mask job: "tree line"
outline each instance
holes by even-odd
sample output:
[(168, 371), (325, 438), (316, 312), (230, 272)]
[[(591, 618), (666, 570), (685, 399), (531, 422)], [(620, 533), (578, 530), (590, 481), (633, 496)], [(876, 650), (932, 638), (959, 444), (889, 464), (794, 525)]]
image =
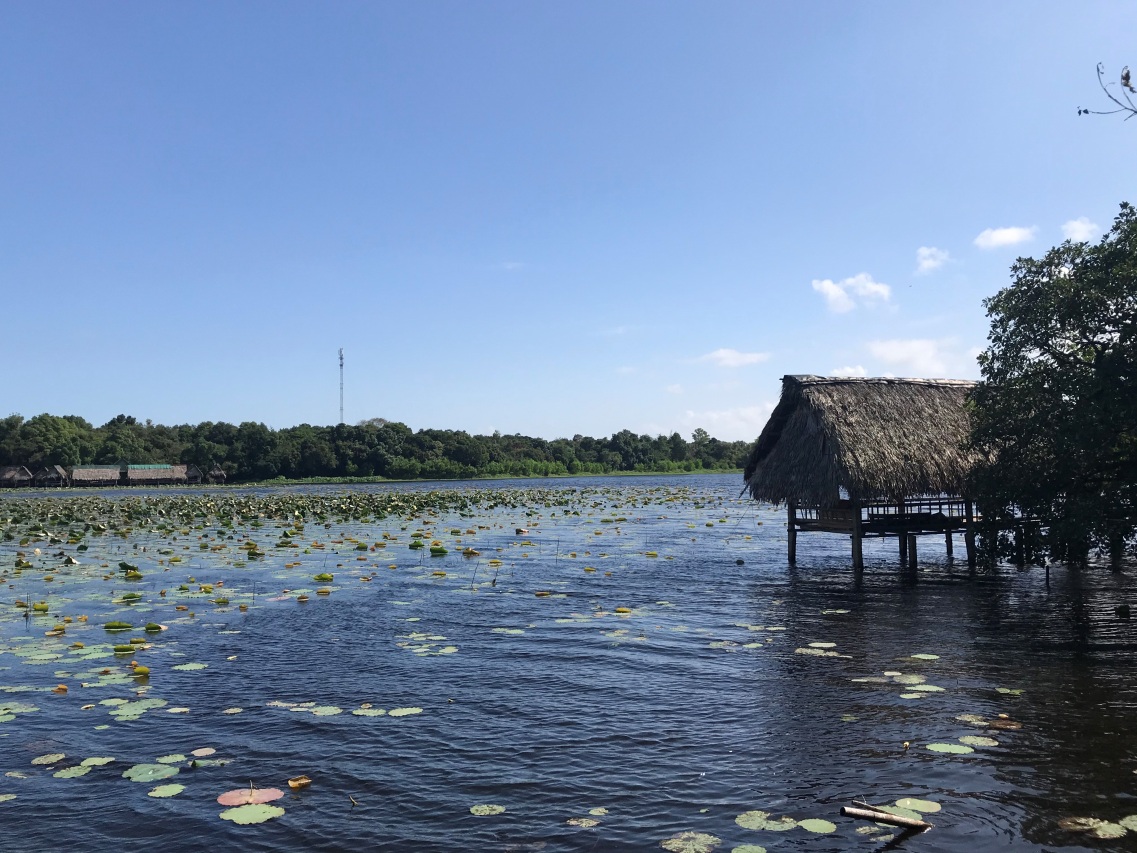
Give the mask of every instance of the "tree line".
[(623, 430), (603, 439), (581, 436), (548, 440), (515, 434), (472, 435), (464, 431), (429, 429), (412, 430), (405, 424), (376, 418), (353, 425), (315, 426), (306, 424), (275, 430), (256, 422), (164, 426), (121, 414), (97, 428), (79, 416), (43, 414), (27, 419), (15, 413), (0, 421), (0, 464), (26, 466), (32, 470), (51, 465), (178, 463), (194, 464), (205, 473), (219, 463), (230, 482), (324, 478), (451, 479), (502, 476), (522, 477), (625, 472), (673, 472), (741, 469), (749, 442), (724, 442), (710, 436), (703, 428), (695, 430), (689, 442), (677, 433), (652, 437)]

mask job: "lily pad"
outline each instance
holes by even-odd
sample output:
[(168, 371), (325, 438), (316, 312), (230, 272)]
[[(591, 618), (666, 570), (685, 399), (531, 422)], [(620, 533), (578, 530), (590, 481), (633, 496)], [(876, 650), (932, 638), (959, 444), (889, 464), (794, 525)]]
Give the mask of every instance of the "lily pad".
[(918, 653), (910, 655), (912, 659), (928, 661), (938, 660), (940, 656), (934, 654), (924, 653)]
[(195, 671), (207, 668), (208, 664), (196, 662), (189, 662), (191, 663), (180, 664), (173, 666), (172, 669), (178, 671)]
[(284, 793), (281, 789), (271, 788), (260, 788), (246, 787), (225, 792), (217, 797), (218, 804), (226, 806), (237, 806), (249, 804), (261, 804), (271, 802), (283, 797)]
[(67, 768), (54, 772), (53, 777), (67, 779), (78, 778), (85, 775), (90, 772), (92, 768), (90, 766), (79, 765)]
[(221, 819), (228, 820), (240, 825), (248, 825), (259, 824), (284, 814), (285, 810), (281, 807), (263, 804), (247, 804), (224, 810), (220, 814)]
[(752, 810), (739, 815), (735, 819), (736, 824), (747, 829), (759, 830), (780, 831), (790, 830), (797, 826), (797, 821), (790, 817), (786, 816), (773, 820), (768, 812), (757, 810)]
[(31, 764), (36, 765), (49, 765), (54, 764), (66, 757), (65, 753), (53, 753), (39, 756), (31, 760)]
[(423, 713), (423, 709), (418, 707), (404, 707), (402, 708), (396, 708), (389, 711), (387, 715), (394, 717), (399, 717)]
[(819, 834), (831, 833), (836, 831), (836, 825), (828, 820), (813, 818), (798, 821), (799, 827), (809, 832)]
[(107, 757), (97, 756), (87, 758), (79, 763), (83, 766), (88, 766), (92, 767), (97, 766), (102, 766), (114, 762), (114, 757)]
[(942, 743), (932, 743), (925, 745), (927, 749), (933, 752), (955, 754), (966, 754), (974, 752), (972, 747), (960, 744)]
[(157, 758), (155, 762), (162, 764), (179, 764), (187, 760), (186, 756), (182, 754), (170, 754)]
[(17, 794), (4, 793), (0, 795), (0, 803), (9, 801), (17, 798)]
[(661, 842), (661, 847), (673, 853), (707, 853), (719, 846), (723, 841), (719, 838), (709, 834), (689, 831), (678, 834)]
[(766, 848), (759, 845), (749, 844), (737, 845), (731, 849), (731, 853), (768, 853)]
[(575, 826), (585, 828), (591, 828), (600, 824), (600, 821), (594, 818), (577, 817), (566, 820), (567, 825)]
[(938, 813), (941, 809), (941, 805), (935, 801), (913, 798), (903, 798), (895, 802), (898, 808), (905, 809), (925, 814)]
[(505, 807), (499, 805), (487, 804), (472, 805), (469, 810), (471, 814), (479, 816), (488, 816), (500, 814), (506, 811)]
[(993, 738), (982, 736), (967, 735), (959, 738), (959, 741), (964, 744), (975, 747), (994, 747), (999, 745), (999, 741)]
[(178, 774), (179, 768), (167, 764), (143, 763), (134, 765), (126, 770), (122, 775), (132, 781), (146, 783), (170, 777)]
[(149, 797), (158, 798), (167, 798), (172, 797), (182, 792), (186, 786), (176, 783), (170, 783), (163, 785), (157, 786), (147, 793)]

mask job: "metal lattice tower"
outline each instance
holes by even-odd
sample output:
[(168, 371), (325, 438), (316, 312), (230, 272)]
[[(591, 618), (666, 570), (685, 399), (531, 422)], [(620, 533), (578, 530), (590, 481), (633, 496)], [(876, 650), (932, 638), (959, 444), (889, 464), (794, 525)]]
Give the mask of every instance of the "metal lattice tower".
[(339, 392), (339, 423), (344, 424), (344, 382), (343, 378), (344, 364), (344, 353), (343, 348), (339, 348), (339, 369), (340, 373)]

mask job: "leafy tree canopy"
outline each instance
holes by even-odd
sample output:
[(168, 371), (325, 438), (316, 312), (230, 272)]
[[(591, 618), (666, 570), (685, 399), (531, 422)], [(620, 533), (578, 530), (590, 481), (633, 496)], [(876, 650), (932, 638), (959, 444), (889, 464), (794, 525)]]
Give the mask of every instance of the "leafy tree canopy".
[(1079, 558), (1091, 546), (1110, 550), (1116, 559), (1137, 528), (1137, 210), (1124, 203), (1111, 229), (1097, 245), (1066, 241), (1039, 259), (1021, 258), (1012, 266), (1013, 283), (984, 303), (991, 322), (988, 349), (978, 357), (984, 381), (974, 391), (974, 444), (984, 462), (977, 468), (974, 493), (986, 517), (996, 518), (1017, 507), (1050, 528), (1052, 557)]

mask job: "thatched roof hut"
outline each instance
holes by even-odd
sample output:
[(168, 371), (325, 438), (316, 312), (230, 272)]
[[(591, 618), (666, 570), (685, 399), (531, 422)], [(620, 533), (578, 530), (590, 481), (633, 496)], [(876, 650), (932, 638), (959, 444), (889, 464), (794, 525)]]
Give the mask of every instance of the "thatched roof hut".
[(174, 482), (180, 484), (200, 484), (202, 479), (201, 471), (195, 465), (189, 464), (174, 464), (172, 467), (174, 474)]
[(41, 487), (62, 486), (67, 484), (69, 480), (69, 476), (67, 470), (59, 465), (54, 465), (50, 466), (46, 466), (37, 471), (34, 477), (35, 485)]
[(121, 478), (121, 465), (86, 465), (73, 467), (70, 476), (71, 483), (75, 486), (110, 486), (117, 485)]
[(33, 476), (29, 470), (23, 466), (0, 466), (0, 487), (23, 487), (31, 485), (33, 481)]
[(223, 484), (226, 482), (227, 476), (220, 464), (215, 463), (206, 476), (207, 483), (216, 484)]
[(901, 501), (907, 497), (934, 495), (962, 495), (973, 458), (966, 448), (970, 427), (965, 400), (974, 383), (969, 381), (873, 378), (828, 378), (810, 375), (784, 376), (781, 398), (747, 460), (744, 476), (746, 487), (756, 500), (827, 508), (840, 504), (842, 489), (855, 502)]
[(126, 465), (126, 480), (128, 485), (168, 485), (176, 482), (174, 466), (167, 464), (139, 464), (139, 465)]

